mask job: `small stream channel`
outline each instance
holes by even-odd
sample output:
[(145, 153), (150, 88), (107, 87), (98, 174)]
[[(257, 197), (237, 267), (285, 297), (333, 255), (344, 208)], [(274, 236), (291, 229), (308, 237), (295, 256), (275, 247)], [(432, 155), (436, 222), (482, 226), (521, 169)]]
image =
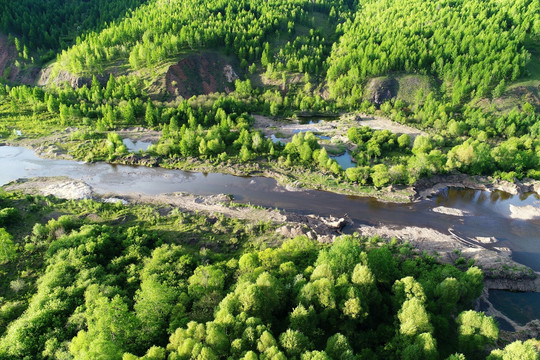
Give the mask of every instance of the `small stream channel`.
[[(187, 192), (200, 195), (233, 194), (235, 201), (304, 214), (332, 215), (338, 217), (348, 215), (355, 224), (428, 227), (447, 234), (450, 227), (461, 237), (494, 236), (500, 241), (493, 246), (508, 247), (513, 251), (513, 259), (540, 272), (540, 219), (528, 220), (517, 220), (510, 217), (509, 205), (524, 205), (540, 206), (540, 198), (532, 194), (514, 196), (497, 191), (493, 192), (457, 189), (449, 189), (430, 199), (408, 204), (382, 203), (373, 198), (349, 196), (314, 190), (298, 191), (289, 191), (278, 185), (275, 180), (261, 177), (243, 177), (214, 173), (209, 174), (154, 168), (79, 162), (75, 161), (42, 159), (26, 148), (18, 147), (0, 146), (0, 186), (17, 179), (44, 176), (65, 176), (87, 182), (98, 194), (115, 193), (119, 194), (140, 193), (151, 195), (178, 192)], [(501, 311), (510, 317), (520, 318), (519, 322), (540, 318), (540, 294), (499, 292), (489, 298), (500, 304), (515, 304), (513, 311), (510, 306), (500, 306)], [(438, 213), (431, 210), (439, 206), (451, 207), (468, 212), (468, 216), (458, 217)], [(520, 306), (521, 301), (528, 303), (535, 301), (531, 307)]]

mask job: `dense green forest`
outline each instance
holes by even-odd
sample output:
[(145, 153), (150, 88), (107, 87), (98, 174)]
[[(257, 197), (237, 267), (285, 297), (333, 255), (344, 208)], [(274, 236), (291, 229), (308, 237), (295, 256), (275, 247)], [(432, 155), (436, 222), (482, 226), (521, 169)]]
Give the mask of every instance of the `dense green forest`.
[[(307, 174), (304, 184), (315, 188), (321, 181), (323, 188), (354, 192), (366, 186), (382, 187), (389, 184), (413, 184), (420, 178), (437, 174), (460, 172), (476, 175), (491, 175), (508, 180), (540, 177), (538, 103), (517, 99), (511, 111), (500, 112), (477, 106), (475, 101), (486, 97), (495, 100), (514, 82), (535, 79), (540, 18), (538, 1), (499, 2), (441, 1), (428, 2), (366, 1), (361, 3), (337, 1), (190, 1), (151, 1), (138, 7), (126, 2), (109, 2), (116, 11), (106, 11), (109, 17), (127, 10), (127, 15), (110, 21), (96, 17), (82, 28), (74, 46), (67, 48), (35, 39), (27, 34), (36, 29), (31, 20), (17, 21), (21, 28), (8, 24), (3, 28), (13, 33), (18, 48), (38, 49), (35, 40), (50, 49), (62, 49), (52, 66), (51, 80), (63, 71), (83, 77), (78, 88), (51, 83), (46, 88), (8, 84), (0, 86), (1, 133), (6, 137), (13, 136), (12, 129), (20, 129), (30, 137), (45, 135), (56, 129), (71, 126), (80, 129), (64, 146), (66, 152), (79, 159), (126, 162), (127, 151), (111, 131), (128, 126), (138, 125), (162, 131), (163, 137), (148, 153), (159, 158), (162, 166), (188, 168), (193, 159), (210, 162), (219, 169), (234, 164), (244, 167), (246, 173), (258, 163), (284, 175), (292, 168)], [(357, 166), (344, 170), (327, 155), (334, 144), (343, 149), (343, 143), (325, 142), (311, 135), (297, 135), (285, 146), (265, 138), (253, 125), (252, 113), (261, 113), (282, 118), (298, 113), (337, 113), (356, 112), (381, 115), (428, 132), (407, 144), (406, 137), (384, 131), (351, 128), (346, 140)], [(205, 94), (186, 99), (175, 99), (150, 86), (160, 74), (163, 65), (204, 48), (218, 49), (237, 57), (247, 74), (231, 86), (235, 91), (228, 94)], [(412, 86), (406, 99), (394, 96), (375, 103), (369, 94), (373, 76), (392, 78), (393, 74), (419, 74), (428, 79), (429, 86), (418, 88)], [(31, 2), (3, 3), (13, 13), (28, 14), (33, 12), (17, 11), (17, 6), (30, 6)], [(39, 32), (40, 36), (69, 30), (54, 25), (52, 21), (39, 23), (55, 30)], [(45, 18), (53, 17), (52, 13), (45, 12)]]
[[(527, 178), (540, 180), (540, 2), (536, 0), (357, 1), (353, 0), (138, 0), (16, 1), (0, 0), (0, 44), (9, 43), (0, 55), (0, 143), (28, 145), (40, 141), (75, 159), (271, 176), (301, 186), (363, 195), (392, 184), (413, 185), (420, 179), (438, 174), (488, 175), (510, 181)], [(471, 263), (444, 265), (400, 242), (348, 235), (327, 246), (302, 237), (287, 240), (275, 233), (276, 224), (187, 213), (163, 206), (111, 204), (94, 201), (65, 201), (54, 198), (1, 192), (0, 203), (0, 359), (453, 359), (539, 359), (539, 341), (503, 343), (494, 319), (470, 309), (482, 290), (483, 273)], [(415, 137), (386, 130), (375, 130), (352, 121), (341, 135), (326, 139), (314, 132), (295, 133), (284, 142), (273, 142), (255, 123), (256, 114), (285, 123), (304, 115), (352, 118), (375, 115), (423, 131)], [(169, 88), (201, 78), (205, 86), (216, 81), (205, 71), (193, 75), (194, 68), (181, 69), (184, 76), (167, 83), (168, 70), (189, 56), (200, 60), (208, 50), (239, 65), (225, 92), (194, 93), (192, 97), (181, 97)], [(158, 133), (160, 138), (145, 152), (129, 153), (119, 132), (127, 128)], [(18, 82), (11, 74), (39, 68), (43, 71), (34, 79)], [(350, 152), (355, 166), (343, 169), (333, 155)]]
[(38, 54), (41, 61), (51, 60), (56, 57), (56, 52), (73, 44), (76, 38), (90, 30), (102, 29), (109, 23), (145, 2), (141, 0), (89, 1), (82, 0), (72, 1), (50, 0), (41, 1), (27, 0), (16, 1), (2, 0), (0, 4), (0, 33), (9, 33), (14, 36), (18, 51), (24, 60), (29, 60), (34, 54)]
[(0, 309), (0, 359), (315, 359), (538, 359), (538, 341), (514, 342), (499, 350), (485, 351), (485, 346), (497, 343), (499, 331), (493, 319), (469, 308), (482, 289), (483, 272), (470, 264), (441, 265), (433, 257), (418, 253), (407, 244), (385, 243), (379, 239), (343, 236), (330, 245), (323, 245), (304, 237), (284, 239), (275, 234), (273, 223), (248, 223), (218, 215), (210, 217), (182, 212), (165, 206), (111, 204), (89, 200), (73, 201), (3, 192), (0, 196), (0, 242), (2, 267)]

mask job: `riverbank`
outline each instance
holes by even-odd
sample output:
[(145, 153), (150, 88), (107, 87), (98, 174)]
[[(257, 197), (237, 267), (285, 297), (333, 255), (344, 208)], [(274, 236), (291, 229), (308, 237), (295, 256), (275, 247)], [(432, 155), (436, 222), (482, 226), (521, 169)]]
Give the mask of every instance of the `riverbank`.
[(347, 232), (355, 232), (366, 237), (378, 236), (388, 241), (395, 237), (398, 241), (410, 243), (412, 249), (430, 254), (440, 262), (459, 265), (474, 264), (483, 269), (485, 276), (485, 286), (489, 289), (499, 289), (513, 291), (529, 291), (540, 292), (540, 278), (529, 268), (511, 259), (511, 250), (501, 247), (488, 248), (484, 245), (498, 240), (479, 237), (472, 239), (459, 237), (449, 228), (449, 235), (430, 228), (410, 226), (401, 227), (388, 225), (375, 226), (356, 224), (346, 217), (320, 216), (313, 214), (303, 214), (258, 206), (237, 203), (231, 196), (222, 194), (207, 196), (193, 195), (185, 192), (168, 194), (148, 195), (138, 193), (120, 192), (96, 193), (92, 187), (84, 182), (63, 177), (41, 178), (17, 180), (5, 186), (6, 191), (20, 191), (32, 194), (50, 195), (67, 199), (94, 199), (100, 201), (120, 201), (124, 203), (144, 203), (165, 205), (194, 213), (204, 213), (213, 217), (224, 216), (246, 220), (253, 223), (270, 222), (277, 226), (276, 232), (286, 238), (304, 235), (325, 243), (331, 242), (342, 233), (342, 229), (347, 225)]
[[(362, 186), (335, 178), (333, 174), (328, 171), (317, 171), (301, 166), (289, 165), (280, 162), (276, 159), (262, 158), (246, 163), (241, 163), (229, 158), (226, 162), (214, 162), (197, 158), (163, 158), (145, 153), (130, 153), (117, 156), (106, 163), (135, 166), (158, 167), (204, 173), (218, 173), (239, 176), (260, 176), (274, 179), (281, 185), (288, 189), (307, 190), (321, 190), (339, 194), (363, 197), (372, 197), (384, 202), (407, 203), (414, 199), (415, 193), (412, 187), (401, 185), (392, 185), (382, 188), (377, 188), (373, 186)], [(70, 137), (75, 130), (70, 128), (65, 132), (38, 139), (22, 139), (0, 143), (0, 145), (25, 147), (35, 152), (39, 157), (47, 159), (75, 160), (84, 161), (84, 159), (70, 155), (69, 147)], [(144, 141), (155, 139), (155, 135), (152, 131), (138, 128), (119, 131), (128, 138)]]
[(499, 322), (500, 330), (500, 340), (503, 345), (517, 340), (524, 341), (531, 339), (537, 339), (540, 335), (540, 319), (536, 319), (528, 322), (525, 324), (520, 324), (509, 317), (502, 312), (493, 305), (489, 298), (489, 289), (485, 287), (480, 297), (475, 301), (475, 311), (482, 311), (488, 315), (495, 318)]
[(491, 192), (497, 190), (513, 195), (519, 195), (533, 192), (540, 195), (540, 181), (531, 179), (525, 179), (522, 181), (516, 179), (512, 182), (494, 178), (490, 176), (474, 176), (463, 174), (448, 174), (444, 175), (438, 175), (427, 178), (423, 178), (417, 181), (414, 185), (414, 189), (416, 193), (415, 199), (425, 199), (436, 195), (447, 188), (457, 188), (488, 191)]
[[(108, 163), (138, 166), (156, 167), (206, 173), (219, 173), (237, 176), (260, 176), (274, 179), (282, 186), (300, 191), (313, 189), (326, 191), (340, 194), (374, 198), (380, 201), (394, 203), (409, 203), (432, 197), (448, 188), (456, 188), (491, 191), (499, 190), (514, 195), (524, 194), (532, 192), (540, 195), (540, 182), (529, 179), (521, 181), (517, 180), (510, 182), (487, 176), (472, 176), (464, 174), (452, 174), (438, 175), (418, 180), (413, 186), (393, 185), (382, 188), (377, 188), (373, 186), (362, 186), (338, 180), (330, 173), (309, 170), (301, 166), (285, 166), (274, 159), (260, 158), (257, 162), (239, 163), (230, 158), (227, 162), (212, 162), (197, 158), (177, 159), (164, 159), (143, 153), (130, 153), (125, 155), (117, 157)], [(70, 155), (68, 150), (62, 148), (58, 144), (70, 142), (70, 135), (77, 130), (69, 127), (63, 132), (37, 139), (21, 139), (4, 143), (0, 145), (21, 146), (31, 149), (40, 157), (48, 159), (79, 160)], [(130, 128), (119, 131), (126, 138), (143, 141), (155, 141), (158, 137), (158, 132), (142, 128)], [(526, 208), (514, 208), (513, 217), (517, 219), (529, 219), (539, 216), (538, 210)]]
[(104, 202), (121, 202), (125, 204), (142, 204), (165, 205), (192, 213), (203, 213), (212, 217), (223, 216), (245, 220), (251, 223), (271, 222), (277, 225), (282, 225), (275, 232), (289, 239), (300, 235), (305, 235), (312, 239), (327, 243), (332, 242), (336, 236), (341, 235), (341, 230), (347, 223), (347, 219), (330, 216), (325, 217), (312, 214), (302, 215), (264, 207), (238, 203), (229, 195), (221, 194), (206, 196), (195, 195), (183, 192), (179, 192), (167, 194), (149, 195), (139, 193), (121, 192), (98, 193), (89, 185), (85, 182), (64, 177), (39, 177), (30, 179), (19, 179), (4, 186), (5, 191), (18, 191), (28, 194), (36, 194), (55, 197), (70, 200), (78, 200), (91, 199)]
[(540, 292), (540, 277), (530, 268), (515, 261), (511, 257), (512, 253), (509, 248), (500, 247), (488, 248), (476, 239), (467, 239), (456, 236), (450, 228), (448, 235), (433, 229), (411, 226), (397, 228), (385, 225), (377, 226), (370, 226), (364, 225), (354, 229), (361, 235), (367, 237), (378, 236), (388, 241), (393, 238), (401, 242), (409, 243), (411, 247), (421, 252), (425, 252), (431, 255), (440, 262), (457, 265), (464, 264), (474, 264), (483, 270), (485, 277), (485, 288), (491, 289), (526, 292)]

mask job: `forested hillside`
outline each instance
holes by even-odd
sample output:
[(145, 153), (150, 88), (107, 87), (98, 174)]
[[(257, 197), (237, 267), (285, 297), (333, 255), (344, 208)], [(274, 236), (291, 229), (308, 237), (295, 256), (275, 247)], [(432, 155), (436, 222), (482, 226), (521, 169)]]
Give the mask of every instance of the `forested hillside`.
[(328, 74), (331, 90), (337, 96), (349, 97), (361, 90), (361, 82), (369, 77), (383, 75), (396, 71), (435, 75), (442, 83), (441, 91), (450, 95), (452, 105), (458, 104), (467, 96), (485, 97), (491, 90), (499, 94), (504, 90), (505, 82), (515, 81), (523, 72), (525, 65), (532, 58), (525, 47), (526, 38), (540, 36), (540, 24), (538, 17), (540, 6), (537, 1), (446, 1), (374, 1), (368, 0), (363, 2), (352, 23), (346, 26), (345, 33), (333, 51)]
[[(16, 0), (0, 0), (0, 145), (28, 146), (49, 157), (274, 177), (284, 184), (401, 201), (411, 200), (412, 187), (422, 178), (452, 174), (485, 175), (491, 180), (540, 179), (540, 2), (536, 0), (359, 0)], [(347, 234), (331, 244), (320, 244), (306, 237), (286, 238), (276, 233), (277, 224), (189, 213), (163, 206), (110, 204), (90, 200), (76, 201), (0, 192), (0, 359), (171, 359), (358, 359), (539, 360), (539, 341), (504, 343), (494, 319), (470, 309), (482, 290), (483, 272), (471, 262), (442, 266), (435, 257), (419, 253), (406, 244)], [(152, 144), (146, 151), (130, 152), (124, 141), (131, 136), (152, 136)], [(338, 156), (351, 156), (349, 166), (339, 165)], [(292, 128), (304, 119), (305, 128)]]
[(93, 1), (77, 0), (73, 1), (51, 0), (38, 1), (30, 0), (11, 1), (5, 0), (0, 2), (0, 33), (9, 33), (17, 38), (16, 42), (17, 48), (23, 59), (28, 60), (36, 53), (41, 56), (41, 60), (49, 60), (55, 57), (57, 52), (73, 44), (76, 37), (85, 33), (90, 30), (102, 29), (110, 22), (125, 15), (130, 9), (134, 9), (146, 1), (142, 0), (121, 0), (109, 1), (103, 0)]
[[(167, 59), (174, 58), (182, 51), (207, 47), (219, 47), (237, 54), (241, 60), (251, 63), (263, 57), (264, 44), (269, 38), (287, 32), (288, 27), (307, 18), (307, 10), (317, 9), (329, 13), (332, 8), (334, 14), (344, 6), (338, 1), (318, 1), (314, 2), (302, 0), (242, 1), (204, 1), (200, 0), (174, 1), (158, 0), (139, 8), (123, 20), (116, 22), (102, 32), (92, 32), (74, 47), (62, 53), (57, 66), (76, 74), (101, 71), (108, 62), (118, 60), (125, 61), (129, 59), (129, 64), (132, 69), (154, 66)], [(335, 14), (334, 21), (338, 20)]]
[[(293, 167), (307, 186), (358, 193), (365, 185), (414, 184), (419, 178), (458, 171), (475, 175), (492, 175), (505, 179), (538, 178), (540, 135), (538, 84), (539, 1), (436, 1), (432, 2), (366, 1), (359, 4), (334, 0), (212, 1), (181, 1), (153, 1), (137, 6), (129, 2), (107, 2), (116, 10), (100, 16), (75, 11), (76, 1), (65, 5), (60, 12), (39, 10), (52, 8), (53, 3), (11, 2), (2, 4), (14, 14), (5, 25), (21, 55), (14, 66), (25, 69), (25, 45), (32, 49), (59, 49), (65, 46), (39, 40), (38, 36), (61, 38), (66, 34), (80, 34), (75, 45), (58, 52), (58, 60), (42, 73), (45, 87), (18, 87), (3, 77), (8, 86), (0, 86), (2, 120), (0, 130), (7, 138), (16, 128), (31, 137), (45, 135), (58, 128), (73, 126), (80, 130), (59, 147), (78, 159), (129, 162), (127, 151), (110, 132), (126, 126), (139, 125), (162, 131), (162, 139), (148, 153), (161, 158), (161, 166), (189, 168), (193, 158), (212, 162), (219, 170), (237, 164), (247, 173), (262, 163), (284, 175)], [(351, 112), (376, 114), (413, 127), (424, 129), (428, 134), (415, 138), (352, 126), (345, 136), (323, 140), (318, 136), (298, 134), (285, 145), (268, 140), (253, 125), (251, 114), (257, 113), (282, 118), (295, 114), (336, 114)], [(240, 69), (229, 66), (229, 80), (219, 79), (221, 68), (208, 72), (186, 60), (170, 66), (179, 59), (196, 59), (206, 49), (211, 49), (215, 64), (240, 64)], [(345, 170), (328, 156), (337, 149), (349, 149), (357, 166)], [(506, 103), (514, 104), (510, 112), (475, 105), (491, 100), (495, 105), (504, 93)], [(35, 18), (11, 23), (24, 14), (35, 14)], [(64, 22), (54, 20), (64, 11), (71, 14)], [(219, 52), (238, 58), (229, 63)], [(84, 15), (86, 21), (82, 27), (76, 17)], [(227, 93), (211, 93), (217, 88), (227, 89)], [(201, 89), (190, 98), (188, 89)], [(165, 79), (173, 67), (175, 77)], [(45, 21), (34, 20), (42, 13)], [(529, 95), (517, 98), (519, 91)], [(28, 11), (16, 10), (27, 5)], [(99, 2), (90, 2), (98, 9)]]
[(0, 309), (0, 359), (295, 359), (518, 359), (538, 359), (538, 341), (516, 342), (501, 350), (485, 351), (485, 346), (496, 344), (499, 332), (494, 319), (469, 309), (482, 290), (482, 272), (470, 264), (455, 266), (439, 264), (433, 257), (417, 254), (409, 245), (344, 235), (331, 245), (323, 245), (304, 237), (285, 239), (275, 234), (273, 223), (251, 223), (221, 216), (209, 217), (181, 212), (165, 206), (107, 204), (89, 200), (72, 201), (2, 192), (0, 199), (0, 259), (2, 266)]

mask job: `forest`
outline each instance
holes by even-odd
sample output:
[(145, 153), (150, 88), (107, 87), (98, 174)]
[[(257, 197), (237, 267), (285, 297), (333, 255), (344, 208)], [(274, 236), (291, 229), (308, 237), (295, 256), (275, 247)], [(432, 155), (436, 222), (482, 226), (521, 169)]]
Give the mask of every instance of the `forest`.
[(0, 196), (0, 259), (2, 266), (0, 309), (0, 359), (7, 359), (273, 359), (538, 359), (538, 340), (519, 341), (497, 348), (499, 332), (496, 322), (483, 313), (471, 310), (472, 301), (482, 292), (483, 273), (469, 261), (443, 266), (432, 256), (417, 252), (406, 243), (347, 235), (326, 246), (304, 236), (288, 239), (274, 233), (275, 223), (252, 223), (216, 214), (211, 216), (186, 212), (162, 205), (126, 205), (88, 200), (62, 200), (51, 197), (3, 192)]
[[(0, 0), (0, 144), (56, 149), (51, 153), (82, 161), (269, 176), (293, 186), (370, 196), (386, 189), (406, 189), (433, 175), (484, 175), (495, 181), (540, 180), (540, 2), (536, 0), (499, 1), (493, 0), (265, 0), (71, 0)], [(539, 340), (509, 342), (501, 338), (496, 320), (472, 309), (483, 288), (483, 271), (463, 258), (454, 264), (440, 264), (436, 255), (419, 252), (406, 243), (348, 234), (327, 245), (304, 237), (287, 238), (276, 234), (276, 224), (182, 211), (162, 205), (109, 203), (92, 200), (67, 200), (0, 190), (0, 359), (117, 359), (121, 360), (238, 359), (314, 359), (539, 360)], [(348, 127), (339, 135), (326, 140), (316, 131), (296, 132), (284, 141), (275, 141), (255, 124), (259, 115), (283, 125), (321, 117)], [(175, 81), (167, 80), (173, 66), (181, 67), (188, 55), (200, 60), (209, 52), (232, 63), (225, 92), (210, 91), (217, 80), (186, 66)], [(120, 134), (126, 130), (159, 134), (147, 151), (129, 152)], [(418, 136), (362, 125), (355, 118), (380, 118), (419, 131)], [(183, 97), (173, 91), (180, 85), (187, 89), (200, 74), (206, 91)], [(335, 155), (349, 153), (354, 165), (343, 169)]]
[[(127, 151), (110, 131), (136, 125), (162, 131), (162, 139), (150, 149), (149, 153), (162, 159), (161, 166), (183, 168), (192, 157), (216, 164), (236, 164), (250, 168), (252, 164), (263, 163), (279, 173), (286, 173), (291, 166), (303, 169), (325, 183), (344, 188), (383, 187), (390, 184), (414, 184), (422, 177), (459, 172), (474, 175), (490, 175), (507, 180), (539, 177), (540, 125), (536, 103), (522, 102), (507, 112), (487, 111), (475, 105), (475, 99), (500, 96), (513, 81), (529, 76), (539, 32), (539, 6), (537, 1), (523, 0), (513, 3), (448, 1), (402, 3), (397, 1), (353, 3), (334, 1), (205, 2), (203, 6), (194, 0), (184, 2), (153, 1), (136, 7), (128, 2), (116, 2), (110, 15), (126, 11), (128, 16), (86, 24), (71, 47), (48, 44), (47, 49), (58, 49), (58, 58), (51, 66), (51, 77), (63, 72), (90, 77), (81, 87), (51, 85), (44, 88), (8, 83), (0, 86), (0, 97), (3, 121), (0, 130), (7, 138), (16, 127), (33, 136), (40, 136), (54, 128), (73, 126), (80, 129), (65, 150), (76, 158), (92, 161), (101, 160), (123, 162)], [(403, 124), (425, 130), (428, 134), (408, 142), (399, 135), (365, 129), (350, 129), (347, 140), (357, 167), (345, 170), (327, 156), (327, 146), (311, 135), (297, 136), (286, 145), (272, 143), (254, 128), (251, 114), (256, 113), (285, 118), (300, 112), (333, 114), (356, 112), (381, 115)], [(247, 73), (246, 78), (235, 81), (233, 93), (201, 95), (188, 99), (164, 100), (148, 89), (150, 68), (203, 48), (220, 48), (237, 56)], [(421, 89), (409, 96), (409, 101), (393, 98), (379, 104), (369, 101), (369, 78), (400, 72), (432, 77), (437, 84), (428, 92)], [(14, 38), (24, 68), (24, 53), (41, 53), (35, 42), (47, 45), (36, 36), (32, 23), (22, 19), (20, 28), (4, 20), (4, 29), (23, 36)], [(257, 76), (278, 85), (258, 86)], [(38, 33), (58, 32), (68, 33), (66, 29), (56, 29)], [(435, 11), (435, 21), (423, 26)], [(17, 5), (6, 5), (13, 12)], [(299, 74), (300, 81), (289, 80)], [(316, 186), (313, 180), (307, 186)]]

